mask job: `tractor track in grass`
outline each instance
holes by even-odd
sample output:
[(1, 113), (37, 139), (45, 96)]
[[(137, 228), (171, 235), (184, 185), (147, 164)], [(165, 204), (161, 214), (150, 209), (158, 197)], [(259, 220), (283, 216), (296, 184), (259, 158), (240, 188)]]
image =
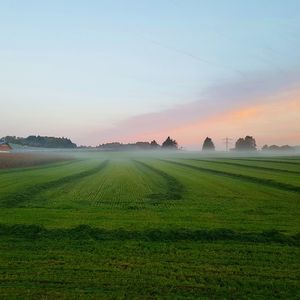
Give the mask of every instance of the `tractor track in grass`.
[(269, 179), (264, 179), (252, 176), (237, 174), (224, 171), (221, 171), (207, 168), (198, 166), (191, 165), (183, 163), (167, 160), (161, 160), (164, 162), (188, 168), (195, 170), (221, 176), (225, 176), (231, 178), (258, 184), (262, 185), (279, 189), (284, 191), (300, 193), (300, 186), (296, 186), (289, 184), (279, 182)]
[(147, 196), (148, 199), (155, 200), (179, 200), (183, 198), (184, 187), (177, 179), (163, 171), (149, 165), (143, 162), (135, 160), (132, 161), (139, 167), (145, 168), (149, 170), (158, 175), (164, 179), (167, 185), (167, 189), (166, 189), (165, 193), (154, 193)]
[(1, 199), (0, 200), (0, 207), (10, 207), (8, 208), (17, 207), (21, 207), (27, 202), (31, 201), (31, 199), (40, 193), (47, 190), (52, 188), (56, 188), (61, 186), (81, 179), (95, 174), (99, 172), (106, 167), (110, 160), (106, 160), (96, 167), (87, 170), (82, 172), (76, 173), (75, 174), (63, 177), (56, 180), (43, 183), (35, 185), (18, 192), (10, 194)]
[(222, 164), (240, 167), (255, 169), (259, 170), (280, 172), (281, 173), (296, 174), (300, 175), (300, 170), (298, 173), (298, 171), (282, 169), (273, 168), (260, 166), (246, 165), (241, 163), (229, 162), (214, 160), (196, 159), (186, 159), (189, 161), (207, 162), (209, 163)]

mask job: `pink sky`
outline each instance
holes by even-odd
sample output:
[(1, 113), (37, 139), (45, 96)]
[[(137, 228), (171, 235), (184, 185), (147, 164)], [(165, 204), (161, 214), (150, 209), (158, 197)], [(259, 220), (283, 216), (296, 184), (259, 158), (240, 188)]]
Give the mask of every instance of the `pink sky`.
[(79, 145), (96, 145), (114, 141), (129, 142), (157, 140), (161, 144), (169, 135), (187, 149), (200, 149), (204, 138), (210, 136), (219, 150), (225, 149), (221, 139), (227, 136), (235, 139), (248, 135), (254, 135), (260, 147), (264, 144), (300, 144), (299, 136), (300, 42), (299, 36), (300, 28), (300, 1), (243, 1), (229, 0), (207, 1), (88, 1), (49, 1), (35, 1), (27, 0), (15, 5), (13, 1), (0, 1), (1, 38), (0, 57), (0, 109), (1, 115), (0, 138), (9, 135), (25, 137), (31, 135), (67, 137)]
[[(258, 93), (256, 88), (253, 93), (243, 93), (249, 85), (237, 83), (238, 90), (235, 85), (214, 88), (203, 96), (205, 100), (175, 106), (168, 110), (136, 116), (119, 122), (113, 127), (92, 132), (91, 137), (99, 136), (99, 143), (115, 141), (128, 142), (142, 141), (155, 139), (161, 143), (169, 135), (177, 140), (180, 145), (188, 149), (200, 149), (202, 142), (206, 136), (211, 137), (219, 150), (224, 149), (223, 138), (230, 137), (234, 139), (248, 135), (255, 136), (259, 148), (266, 144), (281, 144), (300, 145), (300, 85), (296, 84), (290, 85), (286, 83), (281, 86), (275, 80), (274, 90), (270, 89), (266, 81), (265, 83), (266, 89)], [(257, 84), (252, 82), (250, 86)]]

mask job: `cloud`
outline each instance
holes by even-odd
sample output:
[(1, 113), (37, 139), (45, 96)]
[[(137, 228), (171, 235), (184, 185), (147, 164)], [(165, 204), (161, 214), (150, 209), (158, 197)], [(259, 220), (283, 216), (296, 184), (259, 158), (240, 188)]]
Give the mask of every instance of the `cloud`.
[(198, 149), (202, 138), (203, 140), (206, 135), (213, 137), (216, 144), (220, 149), (225, 148), (222, 144), (222, 139), (227, 136), (231, 137), (235, 140), (246, 135), (253, 135), (256, 139), (259, 146), (263, 146), (263, 144), (288, 144), (295, 145), (300, 144), (300, 88), (283, 92), (272, 96), (273, 101), (255, 104), (246, 108), (228, 111), (212, 117), (177, 128), (171, 134), (181, 137), (183, 143), (188, 146), (193, 148), (195, 141), (198, 141)]
[[(235, 124), (250, 119), (255, 120), (258, 113), (257, 109), (261, 109), (261, 105), (266, 105), (263, 111), (267, 114), (267, 107), (271, 107), (272, 103), (280, 101), (284, 96), (287, 102), (291, 100), (286, 98), (286, 94), (298, 92), (300, 80), (300, 72), (296, 71), (287, 71), (289, 72), (267, 73), (257, 73), (248, 75), (247, 77), (234, 82), (224, 82), (211, 87), (206, 90), (200, 95), (198, 101), (182, 104), (163, 111), (135, 116), (121, 121), (117, 123), (112, 127), (94, 131), (91, 132), (90, 137), (98, 138), (99, 143), (119, 140), (124, 142), (150, 139), (155, 138), (161, 140), (166, 136), (172, 134), (184, 145), (190, 145), (198, 143), (197, 136), (200, 138), (205, 127), (208, 134), (215, 136), (220, 132), (218, 125), (222, 117), (229, 116), (222, 124), (223, 127), (230, 128), (236, 128)], [(195, 126), (192, 124), (201, 124), (202, 128)], [(211, 129), (208, 130), (207, 123), (210, 123)], [(188, 127), (191, 132), (186, 132)], [(216, 122), (214, 127), (212, 122)], [(235, 134), (232, 129), (231, 134)]]

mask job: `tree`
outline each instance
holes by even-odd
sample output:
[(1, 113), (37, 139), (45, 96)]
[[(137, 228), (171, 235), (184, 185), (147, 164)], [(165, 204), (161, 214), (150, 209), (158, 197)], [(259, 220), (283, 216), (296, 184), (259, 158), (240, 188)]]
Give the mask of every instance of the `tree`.
[(244, 138), (239, 138), (236, 142), (235, 146), (235, 150), (240, 151), (256, 151), (256, 143), (255, 139), (251, 136), (247, 136)]
[(211, 138), (207, 137), (206, 138), (203, 143), (202, 150), (203, 151), (214, 151), (215, 149), (214, 143), (213, 142)]
[(263, 146), (262, 149), (264, 151), (268, 150), (269, 151), (293, 151), (296, 150), (292, 147), (288, 145), (279, 146), (277, 145), (272, 145), (268, 147), (267, 145)]
[(178, 149), (178, 145), (176, 141), (177, 140), (174, 140), (169, 137), (163, 142), (162, 147), (162, 148), (173, 149)]
[(271, 151), (276, 151), (280, 150), (280, 147), (277, 145), (271, 145), (268, 150)]
[(160, 147), (158, 143), (157, 144), (156, 140), (152, 140), (150, 144), (152, 148), (155, 148), (153, 149)]
[(280, 147), (281, 149), (279, 150), (288, 151), (295, 151), (295, 148), (288, 145), (284, 145)]

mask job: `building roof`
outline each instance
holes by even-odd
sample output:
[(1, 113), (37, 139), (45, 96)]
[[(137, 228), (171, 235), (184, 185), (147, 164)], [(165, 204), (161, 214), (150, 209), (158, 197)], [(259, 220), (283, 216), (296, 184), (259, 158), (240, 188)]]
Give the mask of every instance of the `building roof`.
[(0, 143), (0, 151), (10, 151), (12, 148), (8, 143)]

